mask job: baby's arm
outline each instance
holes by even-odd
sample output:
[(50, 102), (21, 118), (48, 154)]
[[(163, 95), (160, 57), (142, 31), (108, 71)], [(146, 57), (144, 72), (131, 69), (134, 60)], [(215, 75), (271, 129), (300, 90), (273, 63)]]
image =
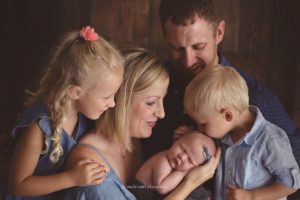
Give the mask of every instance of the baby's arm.
[[(82, 184), (82, 183), (77, 174), (79, 173), (86, 174), (87, 171), (93, 170), (94, 174), (98, 174), (99, 170), (99, 164), (93, 161), (89, 160), (84, 160), (71, 170), (55, 174), (54, 175), (40, 176), (33, 175), (35, 169), (41, 154), (43, 148), (44, 140), (43, 134), (36, 121), (29, 127), (25, 129), (18, 140), (12, 160), (11, 167), (9, 175), (9, 188), (12, 194), (19, 196), (36, 196), (48, 194), (59, 190)], [(89, 180), (90, 182), (84, 184), (90, 184), (93, 182)]]
[(297, 189), (287, 187), (281, 184), (275, 183), (272, 184), (267, 186), (252, 190), (246, 190), (233, 187), (229, 187), (228, 190), (228, 200), (271, 200), (278, 199), (282, 197), (287, 196), (295, 192)]
[(177, 187), (187, 173), (189, 171), (181, 171), (173, 170), (169, 164), (168, 160), (167, 159), (166, 154), (161, 154), (158, 160), (152, 163), (158, 163), (155, 165), (153, 165), (153, 181), (155, 186), (157, 186), (157, 192), (163, 195), (168, 193)]

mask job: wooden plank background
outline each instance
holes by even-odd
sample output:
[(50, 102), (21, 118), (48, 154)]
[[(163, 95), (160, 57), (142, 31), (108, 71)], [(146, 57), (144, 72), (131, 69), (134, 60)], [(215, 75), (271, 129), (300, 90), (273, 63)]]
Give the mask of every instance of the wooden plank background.
[[(51, 48), (55, 45), (61, 35), (67, 31), (80, 28), (85, 25), (92, 25), (104, 37), (117, 45), (136, 45), (146, 47), (157, 53), (160, 57), (164, 58), (165, 54), (158, 14), (158, 7), (160, 0), (46, 0), (33, 0), (29, 1), (1, 1), (1, 9), (2, 28), (1, 35), (1, 65), (0, 88), (1, 92), (0, 107), (1, 132), (8, 132), (21, 110), (25, 95), (24, 94), (25, 89), (36, 90), (39, 74)], [(300, 29), (299, 25), (300, 13), (300, 4), (298, 0), (281, 1), (277, 0), (253, 0), (249, 1), (239, 0), (217, 0), (220, 12), (226, 21), (226, 31), (224, 40), (220, 47), (221, 51), (231, 63), (243, 69), (258, 79), (277, 95), (292, 118), (300, 127)]]

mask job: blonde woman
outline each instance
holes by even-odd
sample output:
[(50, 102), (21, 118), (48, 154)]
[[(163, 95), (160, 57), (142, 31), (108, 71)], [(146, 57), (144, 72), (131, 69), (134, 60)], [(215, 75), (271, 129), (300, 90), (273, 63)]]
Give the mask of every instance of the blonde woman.
[(98, 119), (104, 111), (115, 105), (114, 96), (118, 89), (123, 79), (123, 59), (118, 51), (95, 32), (93, 28), (89, 27), (84, 27), (79, 31), (75, 31), (67, 34), (63, 39), (55, 51), (45, 71), (40, 83), (40, 87), (34, 96), (28, 108), (18, 121), (11, 134), (14, 141), (12, 160), (8, 180), (8, 187), (4, 199), (49, 199), (52, 193), (59, 190), (75, 186), (91, 185), (101, 183), (104, 172), (103, 166), (91, 160), (87, 159), (78, 162), (73, 168), (63, 171), (63, 163), (68, 152), (75, 145), (77, 140), (87, 129), (86, 118), (94, 120)]
[[(147, 138), (151, 136), (153, 127), (156, 125), (157, 121), (165, 116), (163, 105), (163, 99), (167, 92), (169, 81), (168, 73), (156, 57), (152, 55), (144, 49), (136, 48), (131, 48), (124, 51), (125, 65), (124, 79), (119, 91), (116, 93), (116, 106), (105, 113), (98, 121), (97, 128), (84, 136), (79, 143), (70, 154), (67, 163), (67, 168), (82, 159), (87, 158), (94, 160), (105, 165), (106, 175), (104, 182), (100, 185), (87, 187), (74, 187), (64, 192), (63, 199), (96, 199), (104, 200), (119, 199), (117, 200), (127, 199), (131, 200), (136, 198), (125, 187), (134, 176), (142, 161), (141, 150), (138, 138)], [(193, 188), (212, 176), (209, 168), (215, 168), (217, 163), (212, 161), (207, 168), (197, 169), (199, 171), (194, 171), (194, 177), (201, 177), (196, 173), (200, 173), (204, 177), (195, 180), (190, 177), (177, 192), (174, 196), (180, 199), (179, 194), (188, 194)], [(117, 127), (123, 127), (119, 130)]]

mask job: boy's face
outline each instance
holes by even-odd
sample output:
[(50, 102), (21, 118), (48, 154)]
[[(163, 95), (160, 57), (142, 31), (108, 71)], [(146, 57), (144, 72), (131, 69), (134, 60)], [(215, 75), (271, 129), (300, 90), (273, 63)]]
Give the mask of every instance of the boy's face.
[(227, 111), (224, 111), (224, 112), (216, 114), (208, 115), (201, 114), (200, 112), (188, 112), (189, 116), (197, 123), (199, 131), (202, 133), (207, 135), (213, 138), (221, 139), (222, 138), (231, 130), (233, 125), (232, 118), (233, 117), (228, 117), (228, 115)]
[(200, 165), (206, 161), (206, 159), (204, 156), (204, 146), (201, 139), (199, 138), (195, 138), (183, 136), (183, 137), (177, 140), (168, 151), (167, 156), (170, 165), (173, 169), (178, 170), (188, 170)]

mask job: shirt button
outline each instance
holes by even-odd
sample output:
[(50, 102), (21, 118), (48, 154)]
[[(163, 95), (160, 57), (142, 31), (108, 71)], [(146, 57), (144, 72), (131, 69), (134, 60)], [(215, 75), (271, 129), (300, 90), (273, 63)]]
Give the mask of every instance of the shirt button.
[(291, 173), (295, 175), (296, 174), (298, 173), (298, 170), (294, 168), (291, 170)]
[(227, 170), (227, 174), (231, 175), (231, 173), (232, 175), (231, 170)]
[(178, 90), (175, 90), (174, 93), (176, 96), (178, 94)]

